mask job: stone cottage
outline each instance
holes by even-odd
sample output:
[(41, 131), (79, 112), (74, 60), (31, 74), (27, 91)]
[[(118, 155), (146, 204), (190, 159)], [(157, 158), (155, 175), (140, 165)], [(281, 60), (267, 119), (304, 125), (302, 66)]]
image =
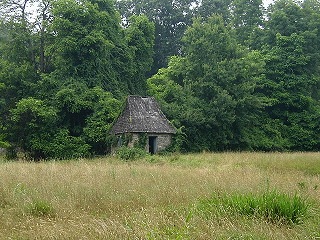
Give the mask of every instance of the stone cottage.
[(132, 147), (135, 146), (144, 147), (149, 153), (154, 154), (167, 148), (171, 143), (172, 136), (176, 133), (175, 129), (162, 112), (156, 100), (152, 97), (128, 96), (124, 109), (115, 122), (112, 127), (110, 133), (117, 136), (117, 147), (124, 146)]

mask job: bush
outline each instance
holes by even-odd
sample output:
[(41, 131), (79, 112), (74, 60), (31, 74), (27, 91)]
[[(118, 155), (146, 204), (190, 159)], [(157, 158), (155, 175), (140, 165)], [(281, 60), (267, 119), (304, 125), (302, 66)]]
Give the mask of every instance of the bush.
[(127, 161), (132, 160), (134, 160), (145, 157), (147, 154), (145, 150), (138, 148), (136, 148), (122, 147), (118, 149), (116, 153), (116, 156), (123, 160)]
[(84, 157), (89, 155), (90, 145), (86, 143), (84, 139), (80, 137), (75, 137), (70, 135), (69, 130), (65, 129), (61, 129), (55, 136), (50, 143), (44, 143), (42, 147), (45, 151), (45, 157), (47, 158), (66, 159), (79, 158)]

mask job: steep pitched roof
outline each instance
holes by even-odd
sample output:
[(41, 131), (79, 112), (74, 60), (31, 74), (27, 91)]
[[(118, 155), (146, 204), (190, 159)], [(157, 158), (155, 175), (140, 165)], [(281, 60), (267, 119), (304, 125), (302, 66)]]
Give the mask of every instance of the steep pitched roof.
[(160, 109), (159, 105), (153, 97), (128, 96), (125, 107), (123, 111), (120, 115), (117, 120), (112, 127), (110, 132), (111, 134), (134, 133), (168, 133), (173, 134), (177, 131), (175, 129), (165, 116)]

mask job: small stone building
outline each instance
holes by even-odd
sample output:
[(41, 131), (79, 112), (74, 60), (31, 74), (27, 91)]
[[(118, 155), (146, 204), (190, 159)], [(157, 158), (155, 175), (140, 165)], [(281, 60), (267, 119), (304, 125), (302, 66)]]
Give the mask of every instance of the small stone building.
[(162, 112), (156, 100), (152, 97), (128, 96), (124, 109), (115, 122), (112, 127), (110, 133), (117, 136), (117, 147), (124, 146), (132, 147), (135, 146), (144, 147), (149, 153), (153, 154), (163, 150), (171, 144), (172, 135), (176, 133), (175, 129)]

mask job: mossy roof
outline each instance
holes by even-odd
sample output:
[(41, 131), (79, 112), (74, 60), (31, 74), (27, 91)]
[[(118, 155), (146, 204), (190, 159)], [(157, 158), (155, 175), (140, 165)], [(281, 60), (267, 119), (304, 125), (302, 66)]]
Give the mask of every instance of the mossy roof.
[(113, 125), (111, 129), (110, 133), (115, 135), (125, 133), (161, 133), (172, 134), (176, 133), (176, 131), (172, 124), (171, 124), (160, 109), (159, 105), (153, 97), (128, 96), (124, 109), (121, 113), (118, 118)]

